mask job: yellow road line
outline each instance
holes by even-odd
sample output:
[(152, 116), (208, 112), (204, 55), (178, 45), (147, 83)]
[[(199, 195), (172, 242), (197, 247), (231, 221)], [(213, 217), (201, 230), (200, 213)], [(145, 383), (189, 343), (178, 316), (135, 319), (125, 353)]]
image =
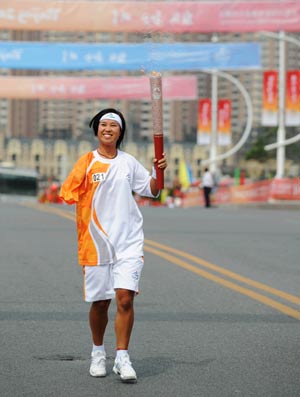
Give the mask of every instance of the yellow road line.
[[(151, 240), (145, 239), (145, 250), (153, 254), (163, 258), (172, 263), (212, 281), (238, 292), (275, 309), (284, 314), (292, 317), (298, 320), (300, 319), (300, 312), (265, 296), (227, 280), (206, 271), (190, 264), (174, 256), (148, 246), (151, 245), (160, 249), (166, 251), (179, 255), (196, 263), (227, 276), (233, 279), (244, 283), (287, 300), (293, 303), (300, 304), (300, 299), (299, 298), (242, 276), (187, 253)], [(36, 204), (26, 203), (25, 206), (37, 209), (43, 212), (54, 213), (59, 216), (61, 216), (75, 222), (76, 220), (76, 215), (67, 212), (61, 208), (53, 207), (43, 204)]]
[(262, 303), (275, 309), (284, 314), (292, 317), (298, 320), (300, 319), (300, 314), (298, 311), (291, 308), (265, 296), (248, 289), (240, 286), (222, 278), (212, 274), (208, 272), (197, 267), (187, 263), (180, 259), (171, 255), (157, 250), (148, 246), (145, 246), (145, 250), (153, 254), (161, 257), (174, 264), (183, 268), (199, 275), (204, 278), (222, 285)]
[(151, 240), (145, 240), (145, 244), (146, 243), (155, 247), (163, 250), (180, 256), (190, 260), (207, 268), (214, 271), (222, 274), (230, 278), (241, 282), (248, 285), (272, 294), (288, 301), (300, 305), (300, 298), (296, 296), (286, 293), (280, 290), (276, 289), (264, 284), (245, 277), (226, 269), (199, 258), (192, 255), (176, 249), (156, 242)]
[(67, 212), (61, 208), (53, 207), (49, 206), (46, 204), (22, 203), (24, 204), (21, 205), (36, 209), (42, 212), (50, 213), (54, 213), (55, 214), (73, 221), (76, 221), (76, 215), (71, 213)]

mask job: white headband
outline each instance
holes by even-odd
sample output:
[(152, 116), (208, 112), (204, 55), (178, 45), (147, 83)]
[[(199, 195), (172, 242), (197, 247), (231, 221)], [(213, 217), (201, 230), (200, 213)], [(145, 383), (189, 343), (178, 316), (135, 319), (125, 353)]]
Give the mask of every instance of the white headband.
[(119, 115), (115, 113), (107, 113), (101, 117), (99, 121), (100, 122), (104, 119), (112, 120), (117, 122), (120, 126), (122, 129), (122, 121)]

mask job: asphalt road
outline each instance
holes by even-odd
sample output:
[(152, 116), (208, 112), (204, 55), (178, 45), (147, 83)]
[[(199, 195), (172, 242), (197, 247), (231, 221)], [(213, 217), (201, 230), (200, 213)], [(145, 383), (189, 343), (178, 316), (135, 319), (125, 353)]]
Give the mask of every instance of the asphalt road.
[(141, 293), (136, 299), (136, 318), (130, 349), (131, 358), (138, 375), (138, 384), (123, 384), (111, 371), (114, 355), (114, 341), (113, 320), (115, 308), (112, 304), (105, 343), (108, 355), (108, 377), (100, 379), (91, 378), (88, 373), (91, 345), (88, 317), (89, 305), (82, 300), (82, 273), (77, 263), (76, 238), (73, 208), (65, 206), (25, 206), (0, 202), (0, 323), (1, 349), (0, 372), (0, 395), (12, 397), (23, 396), (144, 396), (202, 396), (206, 397), (257, 396), (300, 396), (300, 298), (299, 248), (300, 244), (300, 211), (276, 210), (240, 207), (179, 209), (155, 208), (142, 208), (145, 224), (145, 264), (141, 284)]

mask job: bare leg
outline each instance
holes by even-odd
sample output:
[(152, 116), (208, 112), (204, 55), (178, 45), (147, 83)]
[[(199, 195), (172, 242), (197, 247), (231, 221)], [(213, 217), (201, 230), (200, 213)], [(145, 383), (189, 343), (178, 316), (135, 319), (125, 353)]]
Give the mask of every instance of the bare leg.
[(105, 331), (108, 321), (108, 310), (111, 300), (104, 300), (102, 301), (93, 302), (90, 308), (89, 317), (90, 326), (92, 335), (93, 343), (98, 346), (102, 345)]
[(135, 292), (133, 291), (122, 289), (116, 289), (116, 298), (117, 310), (115, 322), (115, 329), (116, 337), (117, 349), (128, 350), (128, 347), (133, 326), (134, 320), (134, 310), (133, 306), (134, 296)]

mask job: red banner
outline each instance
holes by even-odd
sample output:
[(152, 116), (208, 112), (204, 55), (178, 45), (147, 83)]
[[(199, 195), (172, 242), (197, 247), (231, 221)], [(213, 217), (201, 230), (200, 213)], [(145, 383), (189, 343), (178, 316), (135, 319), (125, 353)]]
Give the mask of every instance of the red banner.
[(219, 99), (218, 102), (218, 119), (217, 123), (218, 137), (218, 143), (220, 146), (224, 146), (232, 144), (231, 143), (231, 101), (226, 99)]
[(263, 98), (262, 121), (262, 126), (277, 126), (278, 122), (278, 71), (266, 71), (263, 75)]
[[(12, 76), (0, 76), (0, 97), (5, 98), (32, 99), (133, 99), (141, 99), (150, 100), (150, 91), (149, 80), (147, 76), (139, 77), (84, 78), (60, 77), (34, 77)], [(195, 100), (197, 97), (197, 80), (196, 76), (167, 76), (162, 79), (163, 90), (165, 99), (182, 100)]]
[(296, 70), (292, 70), (287, 72), (286, 81), (286, 118), (285, 122), (287, 126), (300, 126), (300, 71)]
[[(218, 187), (212, 197), (213, 203), (220, 204), (234, 204), (261, 203), (276, 200), (287, 200), (296, 202), (300, 201), (300, 184), (298, 178), (285, 178), (283, 179), (266, 180), (255, 182), (241, 186), (226, 186)], [(197, 189), (192, 189), (184, 195), (182, 206), (185, 207), (190, 207), (203, 205), (203, 193)]]
[(231, 195), (230, 200), (233, 203), (261, 202), (265, 202), (269, 200), (270, 187), (270, 181), (259, 181), (254, 183), (241, 186), (234, 186), (230, 187), (230, 191)]
[[(231, 145), (231, 101), (226, 99), (218, 99), (217, 120), (217, 125), (218, 143), (220, 146)], [(198, 105), (198, 121), (197, 140), (197, 144), (202, 145), (206, 145), (210, 144), (211, 131), (212, 125), (212, 116), (211, 99), (208, 98), (199, 100)]]
[(293, 32), (300, 32), (300, 2), (295, 0), (277, 1), (228, 1), (216, 2), (188, 1), (184, 2), (178, 1), (169, 2), (157, 1), (74, 1), (10, 0), (1, 0), (0, 9), (0, 29), (55, 31), (110, 32), (151, 32), (155, 31), (168, 32), (240, 32), (277, 31), (283, 30)]
[(271, 184), (270, 191), (270, 198), (274, 199), (275, 200), (300, 200), (300, 185), (298, 177), (293, 179), (274, 179)]
[(197, 140), (197, 144), (202, 145), (206, 145), (210, 143), (211, 127), (211, 100), (207, 98), (199, 100), (198, 105), (198, 121)]

